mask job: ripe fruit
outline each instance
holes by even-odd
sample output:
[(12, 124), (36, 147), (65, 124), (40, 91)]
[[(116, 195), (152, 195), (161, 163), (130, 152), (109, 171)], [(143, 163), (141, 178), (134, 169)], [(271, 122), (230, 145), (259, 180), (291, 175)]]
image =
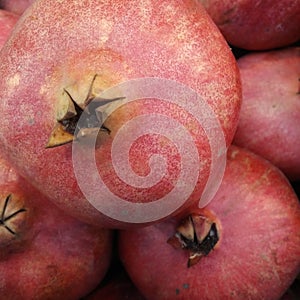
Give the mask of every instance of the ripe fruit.
[(243, 90), (243, 102), (237, 131), (235, 135), (234, 142), (237, 146), (245, 147), (265, 158), (269, 160), (278, 167), (292, 180), (300, 179), (300, 101), (300, 47), (293, 47), (274, 51), (248, 54), (238, 60), (241, 75)]
[(11, 32), (15, 25), (18, 20), (19, 16), (13, 13), (0, 9), (0, 50), (4, 44), (7, 40)]
[(14, 13), (20, 15), (36, 0), (0, 0), (0, 8), (1, 8)]
[[(0, 80), (0, 108), (2, 112), (0, 140), (1, 146), (21, 174), (29, 178), (31, 182), (65, 211), (89, 223), (120, 228), (153, 222), (166, 216), (179, 208), (177, 202), (182, 200), (191, 202), (199, 199), (212, 172), (219, 173), (218, 162), (231, 142), (236, 128), (241, 96), (239, 76), (235, 60), (226, 42), (203, 8), (192, 1), (100, 1), (48, 1), (42, 0), (33, 3), (26, 13), (10, 41), (1, 53)], [(153, 209), (153, 216), (138, 208), (141, 203), (151, 203), (174, 191), (171, 202), (177, 205), (171, 212), (159, 215), (161, 209)], [(74, 147), (80, 144), (81, 138), (88, 140), (99, 132), (97, 150), (90, 155), (90, 148), (83, 145), (74, 155)], [(79, 115), (85, 115), (86, 119), (78, 135), (75, 129)], [(184, 94), (191, 89), (198, 93), (203, 100)], [(94, 165), (86, 161), (96, 156), (96, 170), (91, 170)], [(83, 110), (92, 99), (91, 105), (96, 105), (88, 112)], [(129, 209), (120, 207), (119, 202), (125, 205), (135, 203)], [(127, 102), (130, 96), (139, 100)], [(117, 88), (101, 93), (117, 84)], [(76, 142), (68, 145), (74, 138)], [(178, 182), (178, 191), (174, 187)]]
[(300, 6), (298, 0), (275, 0), (277, 1), (269, 0), (260, 1), (256, 0), (237, 0), (233, 1), (225, 0), (199, 0), (204, 6), (209, 14), (223, 34), (227, 41), (234, 46), (250, 50), (265, 50), (287, 46), (292, 44), (300, 39), (300, 32), (299, 28), (300, 24)]
[[(193, 226), (187, 221), (180, 226), (174, 238), (178, 221), (171, 219), (164, 222), (140, 229), (120, 232), (119, 252), (124, 265), (132, 280), (147, 299), (226, 299), (279, 299), (294, 280), (300, 270), (300, 207), (299, 202), (288, 181), (278, 169), (263, 159), (245, 150), (232, 146), (229, 150), (226, 171), (221, 186), (213, 200), (203, 209), (196, 208), (189, 211), (193, 221)], [(176, 240), (187, 243), (185, 249), (174, 249), (169, 243), (176, 246)], [(186, 263), (192, 259), (193, 264), (188, 268)], [(205, 223), (211, 226), (205, 228)], [(198, 254), (198, 263), (195, 259)], [(216, 231), (212, 228), (214, 223)], [(203, 253), (209, 249), (208, 253)]]
[(51, 202), (25, 182), (4, 159), (0, 157), (0, 283), (0, 289), (1, 299), (78, 299), (93, 289), (104, 276), (108, 268), (110, 259), (112, 238), (110, 230), (96, 229), (67, 215), (55, 207)]

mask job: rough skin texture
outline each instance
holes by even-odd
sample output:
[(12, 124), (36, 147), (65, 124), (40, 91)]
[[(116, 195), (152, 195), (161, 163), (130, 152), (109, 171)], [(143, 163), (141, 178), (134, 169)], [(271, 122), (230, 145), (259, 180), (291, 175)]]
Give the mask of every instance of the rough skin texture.
[(0, 8), (14, 13), (20, 15), (36, 0), (0, 0)]
[(1, 49), (7, 40), (13, 29), (15, 25), (19, 18), (19, 16), (13, 13), (0, 9), (0, 49)]
[(238, 126), (234, 141), (236, 145), (247, 148), (270, 161), (284, 172), (290, 180), (300, 180), (300, 128), (299, 124), (300, 116), (300, 47), (289, 48), (266, 52), (249, 54), (239, 59), (238, 63), (240, 70), (243, 88), (243, 102)]
[(265, 1), (257, 0), (219, 0), (215, 1), (209, 0), (198, 0), (203, 4), (207, 11), (223, 34), (226, 39), (231, 45), (249, 50), (267, 50), (287, 46), (292, 44), (300, 39), (300, 6), (298, 0), (263, 0)]
[[(0, 78), (0, 108), (2, 112), (0, 140), (1, 146), (21, 174), (29, 178), (36, 187), (40, 189), (66, 211), (85, 221), (102, 226), (119, 227), (128, 225), (110, 219), (97, 211), (83, 196), (77, 185), (73, 170), (71, 155), (71, 144), (51, 149), (44, 149), (56, 121), (56, 110), (64, 88), (68, 88), (76, 99), (83, 99), (86, 95), (93, 76), (98, 73), (97, 90), (102, 90), (129, 79), (144, 77), (161, 77), (175, 80), (192, 88), (209, 104), (219, 120), (224, 132), (227, 145), (231, 143), (237, 124), (241, 100), (241, 89), (238, 71), (235, 60), (226, 42), (203, 8), (194, 1), (75, 1), (45, 1), (41, 0), (34, 3), (24, 14), (14, 33), (1, 54)], [(205, 134), (201, 128), (180, 111), (168, 108), (161, 104), (157, 108), (160, 113), (174, 115), (184, 124), (188, 123), (203, 163), (201, 173), (194, 193), (189, 200), (194, 201), (199, 198), (207, 179), (210, 165), (210, 151)], [(100, 164), (106, 164), (106, 157), (110, 152), (110, 143), (126, 116), (132, 116), (149, 112), (149, 106), (137, 101), (128, 108), (114, 112), (107, 121), (111, 134), (109, 141), (103, 144), (98, 153)], [(143, 161), (142, 175), (149, 169), (143, 141), (136, 144), (137, 154), (131, 161)], [(167, 192), (173, 178), (169, 179), (168, 185), (161, 187), (156, 194)], [(109, 174), (114, 171), (103, 166), (104, 171)], [(128, 192), (115, 184), (124, 195)], [(178, 167), (178, 160), (172, 160), (175, 164), (174, 168)], [(194, 173), (194, 168), (188, 172)]]
[[(275, 300), (281, 297), (296, 277), (300, 270), (300, 235), (299, 231), (300, 221), (300, 206), (299, 201), (285, 176), (275, 167), (263, 159), (245, 150), (232, 146), (229, 151), (227, 167), (221, 187), (215, 197), (205, 209), (215, 215), (219, 233), (220, 239), (214, 250), (204, 257), (194, 266), (187, 268), (187, 262), (189, 253), (180, 249), (175, 249), (166, 242), (175, 232), (177, 221), (171, 220), (141, 229), (120, 232), (119, 251), (122, 260), (132, 280), (147, 299), (188, 299), (193, 300), (200, 299), (266, 299)], [(192, 209), (192, 213), (202, 213), (199, 209)]]
[[(9, 300), (28, 299), (42, 300), (47, 299), (78, 299), (84, 296), (102, 280), (108, 268), (111, 256), (112, 234), (109, 230), (95, 228), (89, 225), (80, 222), (64, 213), (20, 177), (7, 161), (0, 157), (0, 212), (1, 216), (0, 231), (0, 290), (1, 298)], [(4, 218), (2, 218), (5, 200), (9, 194), (11, 198), (5, 209)], [(20, 209), (25, 210), (8, 219), (3, 224), (2, 221)], [(6, 226), (15, 232), (10, 232), (5, 226)]]

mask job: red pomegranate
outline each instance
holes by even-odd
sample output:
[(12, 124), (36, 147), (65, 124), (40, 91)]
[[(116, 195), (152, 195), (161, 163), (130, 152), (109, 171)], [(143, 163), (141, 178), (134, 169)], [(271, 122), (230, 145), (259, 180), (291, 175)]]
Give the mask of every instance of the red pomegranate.
[(286, 177), (275, 167), (265, 160), (248, 151), (232, 146), (229, 151), (226, 171), (220, 188), (213, 200), (204, 209), (192, 208), (188, 215), (180, 221), (173, 219), (141, 229), (120, 232), (119, 252), (124, 265), (132, 280), (147, 299), (250, 299), (279, 299), (293, 282), (300, 270), (300, 204)]
[[(235, 59), (223, 37), (202, 6), (194, 1), (162, 0), (140, 1), (80, 1), (74, 0), (52, 1), (41, 0), (33, 3), (23, 16), (0, 55), (0, 99), (1, 121), (0, 145), (18, 171), (66, 212), (82, 220), (95, 225), (121, 228), (152, 223), (178, 211), (183, 203), (190, 203), (204, 194), (203, 205), (209, 200), (216, 180), (210, 176), (223, 171), (218, 169), (220, 157), (225, 157), (226, 149), (231, 142), (237, 125), (241, 96), (240, 81)], [(172, 192), (165, 207), (174, 206), (167, 212), (152, 207), (155, 200), (162, 199)], [(82, 145), (81, 149), (74, 151), (74, 145), (95, 139), (97, 147)], [(149, 210), (142, 208), (142, 204), (148, 204)], [(93, 160), (96, 156), (96, 168)]]
[(299, 81), (300, 71), (300, 47), (291, 47), (273, 51), (269, 51), (254, 53), (250, 53), (238, 59), (238, 63), (240, 71), (243, 89), (243, 100), (238, 127), (234, 139), (234, 143), (241, 147), (245, 147), (259, 155), (267, 159), (282, 170), (290, 180), (300, 180), (300, 128), (299, 124), (300, 116), (300, 85)]
[(19, 18), (19, 16), (11, 12), (5, 11), (7, 10), (0, 9), (0, 50), (7, 40), (10, 34)]
[(20, 299), (34, 299), (38, 300), (53, 299), (78, 299), (84, 296), (102, 280), (108, 268), (110, 262), (112, 243), (112, 235), (110, 230), (96, 228), (78, 221), (61, 211), (39, 192), (37, 191), (18, 175), (14, 169), (1, 156), (0, 161), (0, 291), (1, 299), (15, 300)]

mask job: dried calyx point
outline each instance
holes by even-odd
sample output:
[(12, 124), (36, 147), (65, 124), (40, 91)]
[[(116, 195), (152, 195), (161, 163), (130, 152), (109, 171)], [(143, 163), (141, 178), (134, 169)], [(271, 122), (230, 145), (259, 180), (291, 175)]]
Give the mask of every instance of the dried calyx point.
[[(93, 93), (93, 86), (97, 76), (97, 73), (93, 78), (87, 95), (83, 103), (84, 104), (79, 104), (65, 88), (63, 91), (63, 95), (62, 100), (59, 104), (56, 118), (57, 122), (50, 135), (46, 148), (51, 148), (63, 145), (77, 139), (91, 135), (97, 135), (100, 129), (110, 135), (110, 130), (102, 124), (105, 113), (106, 105), (111, 102), (125, 99), (125, 97), (118, 97), (111, 99), (105, 99), (98, 96)], [(80, 124), (78, 123), (81, 118)]]
[(190, 267), (198, 263), (202, 256), (206, 256), (212, 251), (219, 240), (218, 230), (216, 224), (207, 217), (201, 215), (191, 214), (181, 222), (181, 224), (177, 227), (175, 235), (169, 238), (167, 242), (175, 248), (178, 249), (184, 249), (189, 251), (189, 257), (187, 266)]
[(14, 209), (13, 205), (11, 205), (12, 197), (10, 193), (5, 199), (3, 204), (1, 213), (0, 218), (0, 229), (2, 228), (8, 233), (12, 235), (16, 235), (17, 234), (15, 226), (16, 225), (14, 221), (18, 218), (20, 214), (26, 212), (26, 209), (22, 208), (18, 209)]

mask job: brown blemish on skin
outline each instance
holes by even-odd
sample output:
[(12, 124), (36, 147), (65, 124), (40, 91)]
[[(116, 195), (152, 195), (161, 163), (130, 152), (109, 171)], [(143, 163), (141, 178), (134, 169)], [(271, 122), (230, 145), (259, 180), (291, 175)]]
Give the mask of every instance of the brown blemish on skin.
[(227, 10), (221, 15), (220, 14), (220, 19), (218, 20), (217, 21), (218, 26), (221, 26), (231, 23), (235, 14), (237, 7), (235, 6), (233, 7), (232, 7)]

